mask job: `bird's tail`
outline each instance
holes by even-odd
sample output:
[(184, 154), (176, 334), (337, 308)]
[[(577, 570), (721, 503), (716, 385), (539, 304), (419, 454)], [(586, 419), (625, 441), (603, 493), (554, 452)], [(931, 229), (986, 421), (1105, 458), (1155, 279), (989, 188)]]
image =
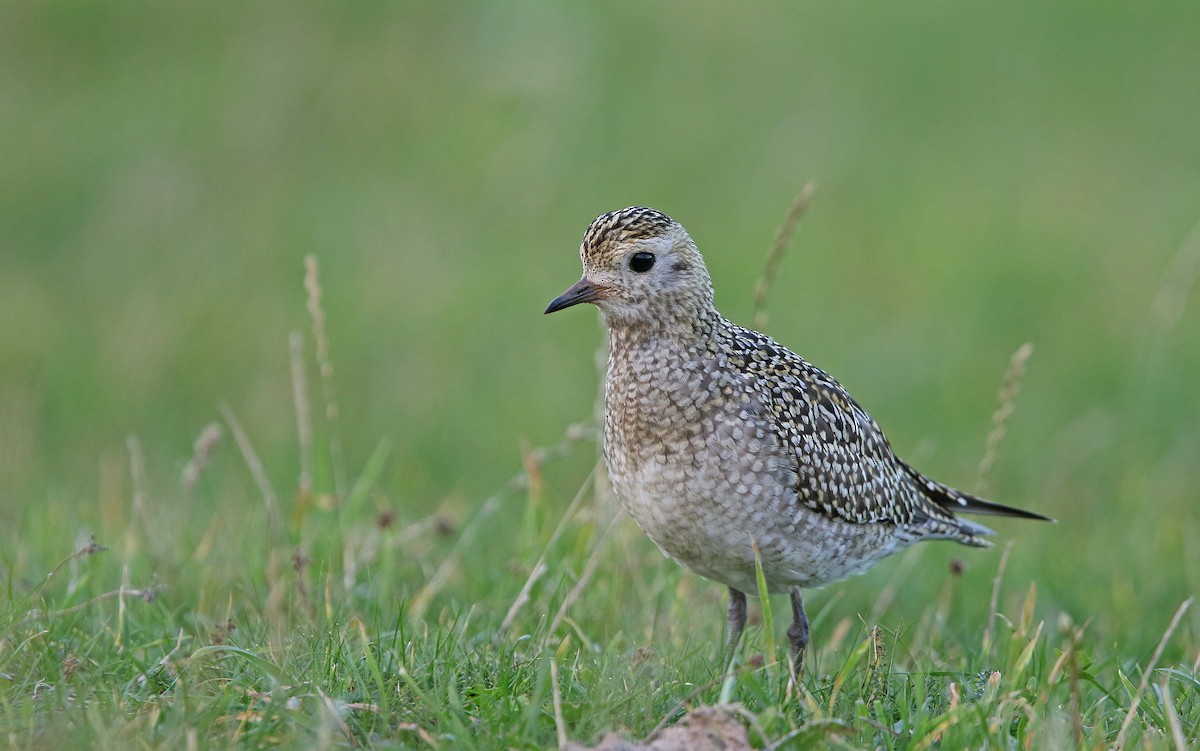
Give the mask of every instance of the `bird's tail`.
[(1052, 518), (1033, 512), (992, 502), (960, 491), (956, 489), (930, 479), (906, 464), (905, 468), (927, 499), (931, 501), (951, 516), (958, 528), (960, 535), (953, 535), (954, 539), (969, 545), (984, 546), (990, 544), (981, 536), (995, 534), (990, 528), (970, 520), (957, 517), (958, 513), (980, 514), (1012, 517), (1053, 522)]

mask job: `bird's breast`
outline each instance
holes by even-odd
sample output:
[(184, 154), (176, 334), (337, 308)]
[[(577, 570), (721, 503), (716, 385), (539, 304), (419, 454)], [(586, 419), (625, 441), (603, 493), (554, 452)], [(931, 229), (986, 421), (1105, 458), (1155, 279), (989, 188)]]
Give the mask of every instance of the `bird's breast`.
[(622, 366), (610, 367), (606, 388), (605, 455), (614, 488), (634, 520), (665, 552), (701, 573), (705, 557), (724, 550), (745, 561), (755, 531), (787, 524), (792, 514), (796, 473), (769, 429), (765, 410), (750, 388), (727, 369), (711, 368), (704, 360), (678, 360), (666, 368), (656, 363), (651, 371)]

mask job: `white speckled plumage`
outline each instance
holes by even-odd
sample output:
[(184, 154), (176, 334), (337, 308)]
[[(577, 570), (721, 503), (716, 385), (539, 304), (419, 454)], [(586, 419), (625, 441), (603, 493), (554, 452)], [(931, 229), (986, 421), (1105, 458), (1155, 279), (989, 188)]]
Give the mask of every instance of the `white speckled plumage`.
[(973, 546), (986, 545), (987, 528), (954, 515), (956, 511), (1045, 518), (971, 497), (928, 479), (897, 458), (877, 424), (832, 377), (766, 336), (731, 323), (715, 310), (711, 281), (699, 251), (681, 225), (654, 209), (631, 207), (599, 216), (588, 228), (580, 250), (585, 276), (546, 308), (549, 313), (585, 301), (599, 306), (610, 332), (610, 355), (605, 390), (604, 453), (615, 491), (632, 517), (665, 554), (702, 576), (726, 584), (731, 591), (729, 651), (735, 646), (744, 622), (745, 592), (755, 590), (755, 543), (769, 587), (792, 594), (795, 622), (789, 632), (799, 665), (809, 631), (798, 588), (825, 584), (864, 571), (890, 554), (922, 539), (949, 539)]

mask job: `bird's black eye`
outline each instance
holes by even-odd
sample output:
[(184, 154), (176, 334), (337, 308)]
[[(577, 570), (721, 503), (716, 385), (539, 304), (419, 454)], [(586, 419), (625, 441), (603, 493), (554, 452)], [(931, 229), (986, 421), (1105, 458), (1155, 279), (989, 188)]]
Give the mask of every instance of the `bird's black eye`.
[(654, 253), (644, 252), (638, 252), (631, 256), (629, 262), (629, 268), (635, 272), (642, 273), (651, 270), (656, 260)]

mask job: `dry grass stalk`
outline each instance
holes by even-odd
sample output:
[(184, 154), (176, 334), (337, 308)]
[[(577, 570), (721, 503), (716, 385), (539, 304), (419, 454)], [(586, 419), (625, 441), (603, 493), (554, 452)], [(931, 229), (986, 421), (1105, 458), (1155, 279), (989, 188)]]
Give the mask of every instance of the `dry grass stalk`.
[(293, 331), (289, 336), (289, 349), (293, 399), (297, 425), (297, 433), (299, 444), (299, 463), (298, 494), (309, 495), (312, 491), (312, 479), (313, 433), (306, 371), (303, 360), (303, 337), (299, 331)]
[(422, 588), (412, 600), (408, 608), (409, 612), (416, 621), (424, 617), (425, 612), (433, 598), (445, 585), (457, 567), (459, 558), (464, 551), (470, 549), (476, 537), (490, 517), (496, 513), (510, 488), (505, 489), (487, 498), (465, 527), (451, 551)]
[(1084, 748), (1084, 725), (1082, 715), (1083, 703), (1080, 671), (1078, 661), (1075, 657), (1076, 651), (1072, 650), (1070, 686), (1072, 728), (1077, 748)]
[(1163, 707), (1176, 751), (1186, 751), (1189, 747), (1171, 694), (1169, 677), (1164, 676), (1161, 680), (1159, 685)]
[(128, 563), (122, 566), (121, 585), (116, 594), (118, 605), (117, 623), (115, 632), (114, 643), (119, 648), (123, 647), (123, 638), (125, 629), (126, 617), (126, 607), (125, 592), (130, 590), (130, 580)]
[(552, 696), (555, 722), (557, 746), (560, 749), (565, 749), (567, 745), (567, 736), (562, 705), (562, 700), (558, 674), (557, 659), (552, 657), (550, 663), (550, 670), (552, 689)]
[(569, 610), (581, 596), (594, 574), (600, 561), (600, 554), (603, 550), (605, 541), (622, 516), (616, 515), (610, 522), (596, 542), (595, 546), (580, 575), (579, 579), (562, 602), (546, 633), (547, 638), (556, 632), (559, 626), (567, 616)]
[(987, 438), (984, 455), (979, 464), (975, 489), (982, 494), (985, 490), (987, 478), (997, 459), (999, 446), (1006, 433), (1008, 420), (1015, 410), (1015, 401), (1018, 394), (1027, 363), (1033, 352), (1034, 348), (1032, 343), (1026, 342), (1012, 355), (999, 395), (999, 404), (992, 417), (993, 427)]
[(1151, 675), (1155, 670), (1167, 643), (1179, 624), (1183, 616), (1191, 604), (1193, 598), (1189, 597), (1179, 606), (1162, 637), (1144, 671), (1126, 716), (1121, 726), (1113, 748), (1120, 749), (1124, 748), (1124, 738), (1136, 715), (1143, 695), (1149, 684)]
[(983, 651), (987, 658), (991, 658), (994, 641), (996, 621), (998, 614), (999, 599), (1001, 586), (1009, 555), (1015, 541), (1009, 540), (1004, 547), (993, 584), (992, 592), (989, 604), (989, 618), (983, 639)]
[(767, 326), (768, 316), (766, 309), (767, 301), (781, 262), (799, 221), (806, 212), (816, 192), (816, 182), (810, 180), (804, 185), (794, 201), (783, 223), (778, 231), (774, 242), (767, 256), (763, 274), (756, 284), (753, 312), (753, 327), (761, 331)]
[(144, 453), (139, 440), (136, 435), (128, 435), (127, 440), (127, 448), (130, 460), (130, 471), (133, 488), (133, 496), (132, 501), (134, 517), (146, 523), (147, 503), (145, 465)]
[(596, 474), (594, 467), (582, 484), (544, 548), (539, 558), (517, 597), (510, 607), (498, 630), (498, 634), (505, 632), (510, 628), (521, 608), (528, 603), (533, 586), (548, 570), (546, 559), (549, 551), (554, 546), (581, 503)]
[(83, 557), (106, 551), (107, 547), (96, 542), (95, 537), (90, 535), (87, 541), (83, 543), (72, 553), (60, 562), (38, 583), (34, 589), (35, 592), (43, 588), (66, 566), (74, 562)]
[(315, 355), (321, 377), (326, 416), (329, 432), (328, 442), (336, 495), (340, 499), (346, 498), (345, 473), (339, 430), (339, 410), (335, 394), (333, 376), (333, 367), (329, 352), (329, 345), (325, 322), (325, 317), (321, 304), (321, 289), (319, 281), (318, 266), (315, 256), (309, 254), (305, 259), (305, 287), (307, 294), (307, 306), (312, 322), (312, 327), (316, 348)]
[(192, 493), (204, 470), (207, 466), (216, 447), (219, 443), (222, 433), (220, 424), (214, 422), (205, 426), (193, 444), (193, 455), (181, 473), (181, 486), (186, 494)]
[[(479, 533), (509, 495), (528, 484), (528, 477), (523, 470), (512, 477), (503, 488), (487, 498), (465, 526), (451, 551), (410, 603), (409, 611), (417, 621), (423, 617), (425, 611), (434, 596), (440, 591), (454, 571), (462, 553), (470, 548)], [(547, 448), (536, 448), (528, 452), (531, 459), (539, 464), (550, 458), (566, 455), (574, 444), (585, 438), (591, 437), (593, 433), (573, 424), (569, 426), (563, 438), (554, 446)]]
[(253, 478), (258, 486), (263, 498), (270, 531), (278, 530), (279, 514), (279, 506), (276, 494), (267, 476), (262, 463), (236, 415), (228, 405), (222, 403), (217, 406), (228, 426)]
[(120, 598), (120, 607), (123, 613), (124, 607), (124, 598), (133, 597), (148, 603), (152, 602), (158, 597), (158, 591), (155, 587), (141, 588), (142, 589), (128, 587), (128, 575), (122, 577), (124, 583), (121, 588), (100, 594), (82, 603), (55, 611), (54, 616), (60, 617), (86, 609), (101, 601), (115, 597)]

